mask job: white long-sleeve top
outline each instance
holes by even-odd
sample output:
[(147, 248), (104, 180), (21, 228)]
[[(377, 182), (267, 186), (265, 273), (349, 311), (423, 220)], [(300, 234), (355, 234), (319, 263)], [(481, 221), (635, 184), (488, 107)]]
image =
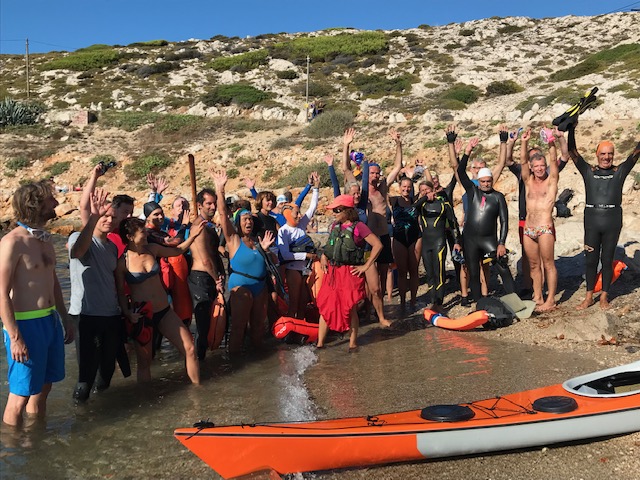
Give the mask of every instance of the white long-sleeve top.
[(293, 227), (286, 224), (282, 225), (278, 231), (277, 244), (280, 255), (285, 262), (285, 268), (300, 271), (304, 270), (306, 263), (306, 252), (298, 252), (294, 253), (290, 251), (290, 244), (306, 235), (306, 229), (317, 208), (319, 195), (318, 189), (314, 187), (312, 191), (312, 196), (310, 204), (305, 214), (301, 217), (297, 227)]

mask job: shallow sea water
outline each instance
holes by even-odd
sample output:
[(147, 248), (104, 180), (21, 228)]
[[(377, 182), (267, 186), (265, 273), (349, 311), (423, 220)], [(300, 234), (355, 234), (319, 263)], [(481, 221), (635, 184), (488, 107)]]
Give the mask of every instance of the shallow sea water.
[[(542, 348), (499, 342), (485, 338), (481, 332), (451, 332), (435, 328), (425, 328), (418, 313), (398, 322), (394, 329), (382, 330), (373, 325), (362, 326), (359, 352), (350, 355), (346, 338), (335, 337), (325, 350), (270, 343), (268, 351), (231, 362), (221, 351), (210, 352), (202, 367), (202, 386), (189, 385), (180, 356), (165, 342), (152, 367), (153, 382), (140, 387), (135, 382), (135, 355), (131, 355), (134, 376), (125, 380), (117, 369), (110, 390), (92, 396), (87, 404), (75, 406), (71, 398), (77, 375), (74, 345), (66, 346), (67, 378), (54, 386), (49, 398), (47, 422), (18, 433), (3, 425), (1, 432), (0, 472), (3, 479), (173, 479), (220, 478), (172, 437), (173, 430), (206, 418), (218, 424), (308, 420), (373, 414), (419, 408), (432, 404), (469, 401), (560, 382), (570, 377), (600, 368), (596, 363), (577, 354), (561, 353)], [(497, 478), (600, 478), (610, 468), (593, 455), (593, 445), (555, 448), (543, 456), (537, 451), (296, 475), (295, 478), (389, 478)], [(63, 240), (58, 238), (59, 272), (65, 291), (69, 291)], [(4, 408), (7, 392), (5, 355), (0, 358), (0, 408)], [(595, 445), (606, 453), (620, 450), (615, 439)], [(546, 475), (560, 465), (566, 465), (569, 474)], [(616, 472), (618, 479), (637, 478), (633, 472)], [(398, 307), (389, 306), (390, 319), (400, 318)], [(594, 464), (583, 468), (585, 460)]]

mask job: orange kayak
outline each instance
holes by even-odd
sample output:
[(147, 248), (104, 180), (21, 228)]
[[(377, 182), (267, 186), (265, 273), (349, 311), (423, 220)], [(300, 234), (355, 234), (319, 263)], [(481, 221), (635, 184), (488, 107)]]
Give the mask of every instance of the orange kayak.
[(433, 405), (420, 410), (323, 421), (271, 424), (248, 424), (229, 426), (215, 426), (208, 422), (201, 422), (192, 428), (177, 429), (173, 435), (225, 479), (263, 470), (272, 470), (281, 474), (383, 464), (517, 449), (640, 431), (640, 361), (631, 364), (577, 377), (560, 384), (488, 399), (453, 405)]

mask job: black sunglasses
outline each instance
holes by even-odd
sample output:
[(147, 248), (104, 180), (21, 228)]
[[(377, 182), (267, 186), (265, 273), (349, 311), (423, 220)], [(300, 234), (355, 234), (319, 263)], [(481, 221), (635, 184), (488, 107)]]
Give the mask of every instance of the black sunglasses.
[(338, 207), (333, 209), (333, 212), (337, 214), (341, 213), (346, 209), (343, 207)]

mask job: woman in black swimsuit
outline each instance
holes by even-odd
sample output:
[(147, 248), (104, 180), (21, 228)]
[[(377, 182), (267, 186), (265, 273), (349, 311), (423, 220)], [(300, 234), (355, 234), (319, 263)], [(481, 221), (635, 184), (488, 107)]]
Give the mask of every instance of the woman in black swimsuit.
[[(125, 280), (129, 287), (131, 300), (135, 303), (151, 303), (152, 316), (151, 321), (152, 325), (177, 348), (185, 358), (187, 373), (193, 384), (200, 384), (199, 366), (193, 339), (189, 330), (170, 307), (167, 295), (161, 283), (158, 257), (171, 257), (185, 254), (193, 241), (202, 231), (204, 222), (194, 225), (191, 230), (189, 239), (176, 247), (170, 247), (148, 243), (144, 222), (138, 218), (127, 218), (120, 224), (119, 233), (128, 250), (119, 258), (115, 274), (120, 306), (124, 316), (133, 324), (145, 320), (132, 310), (125, 292)], [(148, 343), (144, 345), (134, 341), (138, 363), (137, 374), (138, 383), (150, 381), (151, 375), (152, 344)]]
[(598, 164), (594, 167), (588, 164), (577, 151), (574, 126), (568, 129), (568, 142), (569, 154), (583, 178), (585, 185), (586, 199), (584, 213), (584, 246), (586, 261), (586, 298), (576, 309), (584, 309), (594, 304), (593, 293), (596, 281), (598, 262), (602, 262), (602, 292), (599, 300), (601, 309), (609, 309), (608, 293), (613, 274), (613, 259), (622, 226), (622, 190), (625, 179), (635, 165), (640, 155), (640, 142), (635, 148), (626, 161), (617, 166), (613, 166), (614, 152), (614, 145), (606, 140), (599, 144), (596, 153)]

